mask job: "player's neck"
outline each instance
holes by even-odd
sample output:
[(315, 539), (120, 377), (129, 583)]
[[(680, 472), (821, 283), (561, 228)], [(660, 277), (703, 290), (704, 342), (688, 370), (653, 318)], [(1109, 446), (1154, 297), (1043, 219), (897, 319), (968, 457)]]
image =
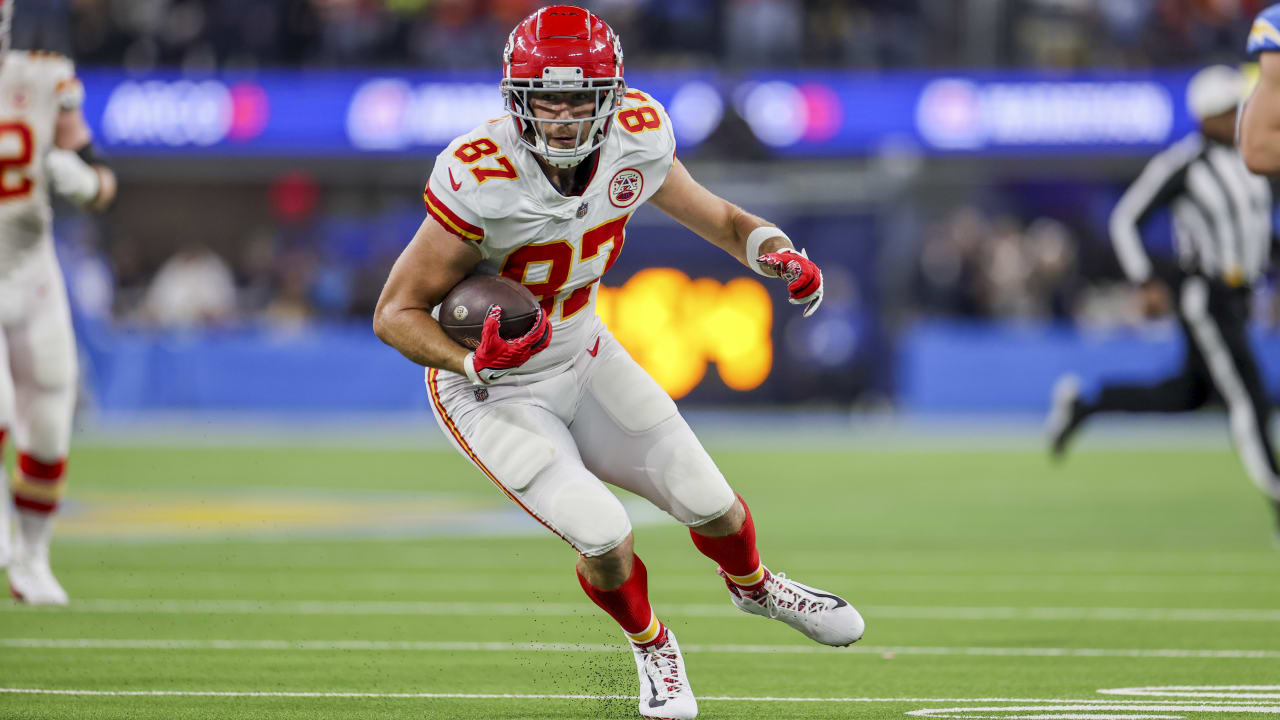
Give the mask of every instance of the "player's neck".
[(555, 189), (564, 196), (573, 196), (580, 195), (584, 192), (592, 176), (597, 158), (594, 152), (577, 165), (569, 168), (560, 168), (552, 166), (541, 156), (536, 156), (537, 161), (545, 176)]

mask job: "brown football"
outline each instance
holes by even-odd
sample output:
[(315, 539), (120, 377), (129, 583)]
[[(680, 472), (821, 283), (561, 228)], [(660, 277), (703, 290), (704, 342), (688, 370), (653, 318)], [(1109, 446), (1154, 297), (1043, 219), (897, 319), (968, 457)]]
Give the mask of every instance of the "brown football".
[(490, 306), (497, 305), (503, 309), (498, 335), (506, 339), (513, 339), (524, 335), (533, 327), (539, 308), (537, 300), (526, 287), (506, 277), (489, 275), (471, 275), (462, 280), (448, 292), (440, 306), (439, 322), (449, 337), (472, 351), (479, 346), (482, 326)]

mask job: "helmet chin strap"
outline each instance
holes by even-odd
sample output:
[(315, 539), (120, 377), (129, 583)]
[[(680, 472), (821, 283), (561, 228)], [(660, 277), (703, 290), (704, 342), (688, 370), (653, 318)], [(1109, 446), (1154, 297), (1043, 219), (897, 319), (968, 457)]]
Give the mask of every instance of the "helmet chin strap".
[(579, 154), (569, 155), (552, 154), (551, 150), (547, 145), (543, 139), (539, 137), (536, 142), (538, 155), (546, 161), (551, 166), (562, 169), (566, 169), (575, 167), (582, 163), (591, 153), (589, 152)]

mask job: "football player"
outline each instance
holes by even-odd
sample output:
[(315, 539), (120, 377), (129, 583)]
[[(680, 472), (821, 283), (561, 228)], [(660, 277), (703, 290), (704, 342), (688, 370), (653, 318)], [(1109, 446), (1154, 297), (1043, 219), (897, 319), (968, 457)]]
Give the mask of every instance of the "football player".
[(11, 530), (9, 508), (0, 513), (0, 564), (6, 565), (10, 591), (17, 600), (33, 604), (65, 605), (68, 597), (50, 569), (49, 551), (53, 515), (63, 494), (76, 386), (77, 360), (67, 295), (52, 243), (50, 191), (88, 210), (104, 210), (115, 197), (116, 178), (96, 155), (81, 108), (83, 90), (70, 60), (57, 54), (9, 49), (14, 0), (0, 0), (0, 459), (11, 429), (17, 453), (16, 471), (10, 487), (17, 522)]
[(1252, 95), (1244, 105), (1239, 124), (1239, 146), (1247, 167), (1254, 173), (1268, 175), (1280, 173), (1280, 5), (1272, 5), (1261, 12), (1255, 20), (1247, 41), (1247, 54), (1259, 56), (1259, 78)]
[[(864, 621), (846, 600), (772, 572), (761, 563), (749, 508), (731, 488), (661, 387), (616, 342), (595, 312), (598, 283), (623, 250), (627, 220), (647, 200), (763, 277), (783, 279), (791, 300), (810, 315), (822, 301), (822, 273), (780, 230), (700, 187), (677, 158), (670, 118), (654, 97), (625, 85), (620, 40), (601, 18), (577, 6), (544, 7), (517, 25), (505, 45), (501, 86), (507, 113), (454, 140), (438, 157), (424, 194), (428, 216), (391, 270), (374, 315), (375, 333), (414, 362), (427, 367), (426, 380), (435, 417), (452, 444), (510, 499), (577, 550), (577, 578), (588, 597), (618, 622), (633, 648), (640, 684), (640, 713), (646, 717), (693, 718), (698, 710), (674, 633), (656, 615), (648, 602), (646, 565), (633, 553), (632, 527), (623, 507), (605, 483), (635, 492), (689, 527), (694, 547), (716, 563), (734, 604), (745, 612), (783, 621), (820, 643), (843, 647), (862, 637)], [(497, 333), (502, 308), (491, 308), (479, 347), (471, 352), (447, 338), (431, 313), (451, 287), (471, 273), (501, 274), (524, 284), (540, 301), (542, 313), (528, 334), (508, 341)]]

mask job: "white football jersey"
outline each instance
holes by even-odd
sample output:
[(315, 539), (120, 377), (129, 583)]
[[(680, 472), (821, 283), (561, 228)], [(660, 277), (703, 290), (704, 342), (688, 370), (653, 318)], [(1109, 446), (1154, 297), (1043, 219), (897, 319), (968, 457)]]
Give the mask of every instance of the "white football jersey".
[(83, 98), (83, 89), (75, 75), (74, 65), (68, 58), (52, 53), (14, 50), (8, 53), (0, 66), (0, 281), (45, 243), (50, 243), (52, 214), (48, 182), (44, 167), (44, 156), (53, 146), (56, 121), (60, 110), (78, 108)]
[(551, 345), (511, 374), (541, 373), (566, 365), (591, 342), (589, 335), (598, 322), (595, 309), (598, 281), (615, 262), (624, 245), (624, 227), (634, 212), (661, 187), (674, 162), (675, 140), (668, 114), (658, 102), (643, 92), (629, 89), (601, 148), (584, 162), (597, 164), (585, 191), (579, 196), (562, 196), (544, 175), (534, 154), (520, 143), (514, 122), (508, 115), (492, 120), (453, 141), (438, 157), (423, 197), (429, 214), (452, 233), (477, 247), (483, 256), (476, 272), (504, 275), (524, 284), (540, 301), (554, 326)]

